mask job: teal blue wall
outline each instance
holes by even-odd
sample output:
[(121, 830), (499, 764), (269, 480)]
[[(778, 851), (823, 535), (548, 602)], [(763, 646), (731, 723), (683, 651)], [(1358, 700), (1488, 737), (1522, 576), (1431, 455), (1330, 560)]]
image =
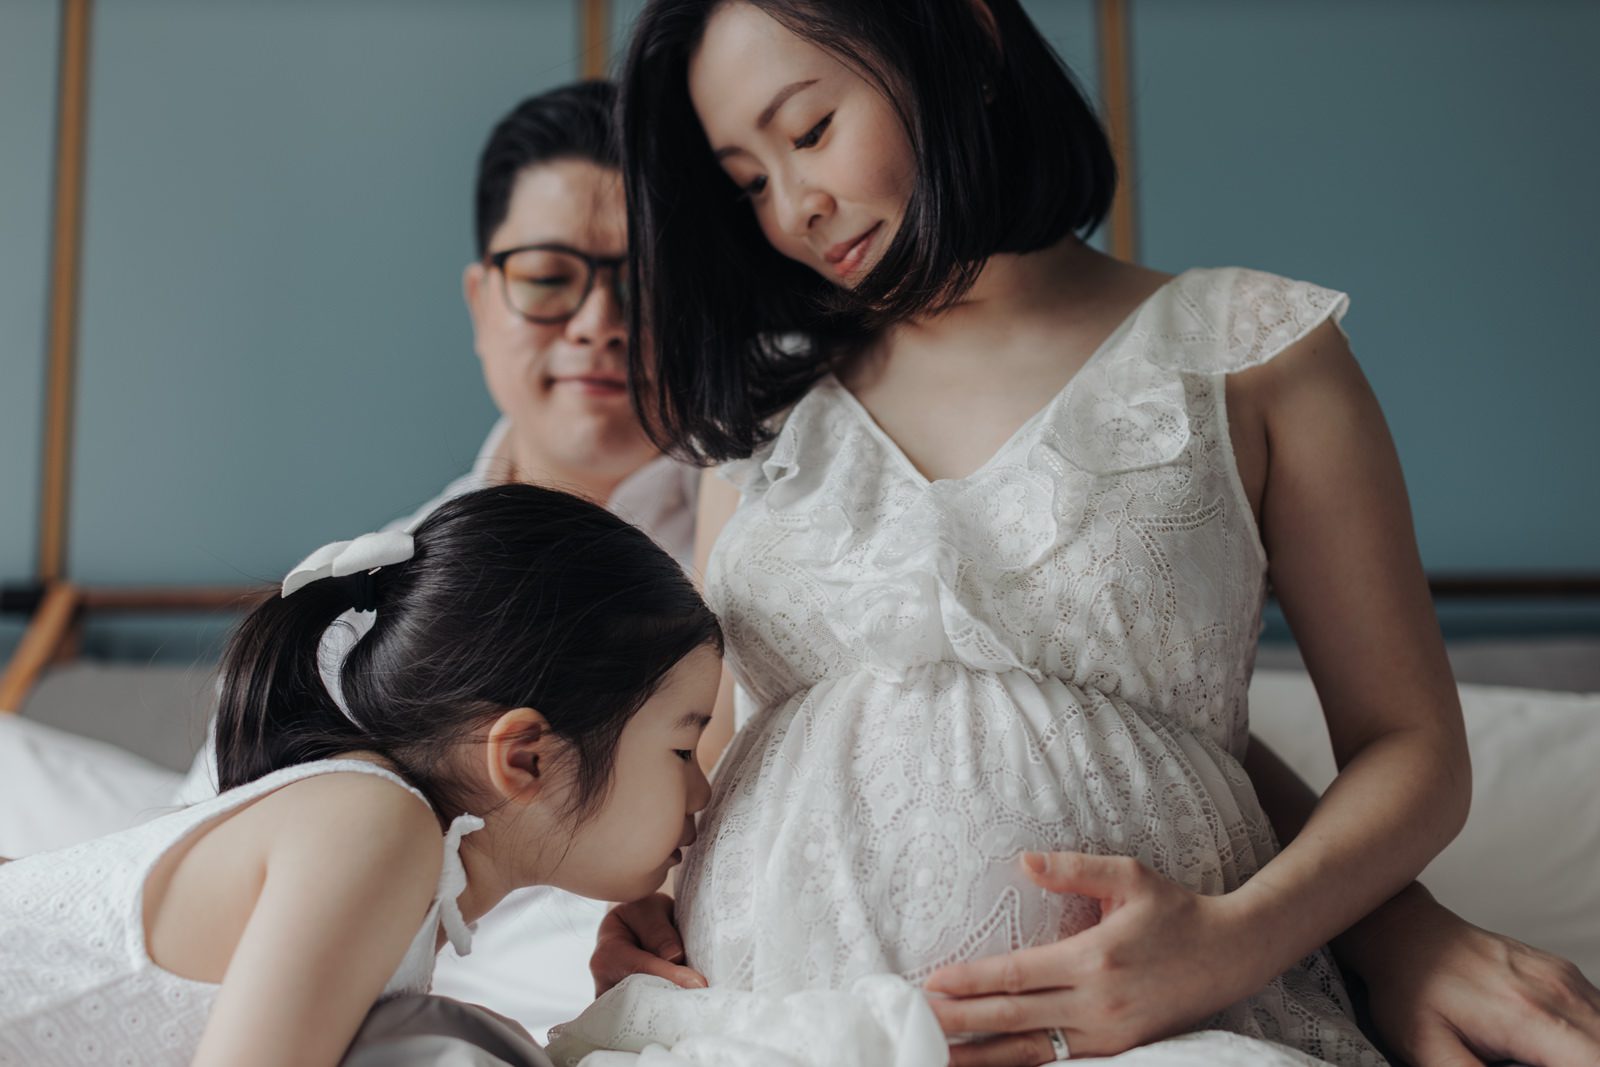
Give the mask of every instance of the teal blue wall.
[[(68, 561), (71, 574), (88, 583), (237, 583), (274, 578), (317, 543), (365, 530), (417, 505), (469, 464), (494, 415), (479, 378), (460, 292), (460, 272), (471, 256), (471, 196), (476, 154), (495, 119), (525, 95), (578, 77), (576, 5), (572, 0), (283, 0), (99, 0), (93, 5), (79, 356)], [(0, 583), (27, 579), (34, 573), (42, 399), (43, 332), (59, 3), (9, 0), (0, 6), (0, 493)], [(117, 656), (186, 658), (215, 646), (216, 626), (103, 617), (90, 626), (88, 648)], [(0, 618), (0, 657), (14, 647), (20, 624)]]
[[(274, 577), (314, 544), (368, 528), (422, 500), (468, 463), (490, 419), (459, 297), (459, 272), (470, 255), (470, 191), (475, 155), (493, 119), (524, 94), (579, 76), (574, 0), (279, 0), (98, 0), (94, 7), (80, 359), (69, 566), (85, 582), (237, 582)], [(1587, 51), (1600, 36), (1600, 5), (1544, 0), (1514, 5), (1475, 0), (1356, 4), (1334, 0), (1130, 0), (1137, 170), (1133, 177), (1145, 262), (1164, 269), (1233, 262), (1303, 277), (1352, 292), (1349, 332), (1394, 428), (1412, 493), (1425, 562), (1435, 570), (1600, 569), (1600, 485), (1590, 409), (1600, 392), (1600, 357), (1583, 309), (1600, 282), (1600, 150), (1590, 132), (1600, 79)], [(4, 0), (0, 15), (0, 359), (0, 582), (28, 578), (34, 567), (58, 3)], [(1027, 7), (1093, 95), (1098, 78), (1091, 0), (1028, 0)], [(192, 630), (100, 623), (90, 636), (119, 655), (201, 647)], [(614, 0), (613, 53), (619, 57), (641, 0)], [(0, 620), (0, 655), (17, 630)], [(1576, 627), (1568, 613), (1537, 616)]]
[(427, 498), (470, 461), (493, 415), (478, 373), (460, 293), (461, 268), (471, 257), (471, 191), (477, 152), (493, 121), (524, 95), (575, 77), (576, 27), (571, 0), (260, 3), (253, 0), (100, 0), (94, 11), (77, 429), (70, 568), (84, 582), (236, 582), (277, 576), (304, 552), (333, 537), (367, 530)]
[[(0, 581), (31, 574), (36, 566), (37, 514), (42, 423), (41, 419), (52, 194), (54, 110), (59, 15), (54, 0), (9, 0), (0, 6)], [(7, 631), (0, 627), (0, 652)]]
[(1241, 264), (1298, 276), (1352, 293), (1346, 327), (1390, 421), (1407, 476), (1424, 560), (1431, 570), (1600, 569), (1600, 448), (1593, 431), (1600, 388), (1600, 353), (1591, 312), (1600, 286), (1600, 140), (1594, 136), (1600, 88), (1600, 4), (1549, 0), (1509, 4), (1479, 0), (1410, 0), (1404, 3), (1352, 3), (1339, 0), (1132, 0), (1142, 252), (1146, 263), (1171, 271), (1194, 265)]

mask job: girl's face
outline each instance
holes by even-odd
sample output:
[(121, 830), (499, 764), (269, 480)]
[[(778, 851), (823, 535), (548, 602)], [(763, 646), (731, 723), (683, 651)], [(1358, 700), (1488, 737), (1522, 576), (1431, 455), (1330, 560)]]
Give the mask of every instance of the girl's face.
[(894, 107), (873, 84), (825, 50), (799, 37), (751, 4), (731, 1), (715, 10), (689, 66), (690, 98), (718, 161), (749, 202), (768, 241), (783, 255), (802, 263), (841, 287), (853, 287), (880, 260), (902, 222), (915, 173), (914, 154)]
[(553, 885), (594, 899), (629, 902), (655, 891), (695, 837), (694, 814), (705, 808), (711, 790), (695, 756), (696, 744), (711, 714), (721, 676), (721, 659), (711, 647), (696, 649), (672, 668), (659, 688), (625, 726), (619, 740), (610, 790), (599, 809), (573, 831), (570, 846), (549, 879)]

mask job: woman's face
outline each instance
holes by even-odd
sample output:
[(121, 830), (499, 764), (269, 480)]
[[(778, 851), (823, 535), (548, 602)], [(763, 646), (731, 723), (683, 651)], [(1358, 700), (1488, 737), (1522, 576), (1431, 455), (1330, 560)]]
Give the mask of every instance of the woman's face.
[(852, 287), (878, 263), (901, 224), (916, 170), (911, 145), (894, 107), (873, 84), (825, 50), (797, 36), (751, 4), (735, 0), (715, 10), (689, 66), (689, 91), (694, 108), (719, 162), (749, 202), (768, 241), (782, 254), (807, 266), (841, 287)]

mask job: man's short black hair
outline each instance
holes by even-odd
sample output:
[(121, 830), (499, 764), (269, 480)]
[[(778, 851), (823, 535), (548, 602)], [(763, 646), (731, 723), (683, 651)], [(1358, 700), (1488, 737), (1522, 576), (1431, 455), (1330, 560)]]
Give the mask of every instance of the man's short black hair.
[(475, 190), (475, 232), (477, 256), (487, 255), (490, 237), (505, 220), (517, 178), (526, 168), (561, 159), (579, 159), (614, 168), (620, 165), (613, 119), (616, 91), (610, 81), (594, 80), (567, 85), (523, 100), (496, 125), (480, 156)]

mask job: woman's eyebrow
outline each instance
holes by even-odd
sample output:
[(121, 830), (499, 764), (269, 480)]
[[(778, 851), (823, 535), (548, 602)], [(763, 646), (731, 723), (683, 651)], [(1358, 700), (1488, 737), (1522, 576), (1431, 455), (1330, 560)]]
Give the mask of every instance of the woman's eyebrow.
[(709, 724), (711, 720), (710, 716), (693, 710), (682, 715), (674, 725), (674, 729), (692, 727), (702, 729)]
[(787, 100), (799, 92), (816, 84), (819, 79), (810, 79), (791, 83), (778, 91), (758, 117), (756, 123), (756, 129), (763, 129), (770, 124), (776, 113)]
[[(756, 122), (756, 129), (761, 130), (768, 126), (784, 103), (794, 95), (816, 84), (820, 79), (809, 79), (791, 83), (779, 89), (758, 116)], [(729, 146), (714, 151), (714, 158), (718, 164), (731, 155), (746, 153), (745, 150), (737, 146)]]

